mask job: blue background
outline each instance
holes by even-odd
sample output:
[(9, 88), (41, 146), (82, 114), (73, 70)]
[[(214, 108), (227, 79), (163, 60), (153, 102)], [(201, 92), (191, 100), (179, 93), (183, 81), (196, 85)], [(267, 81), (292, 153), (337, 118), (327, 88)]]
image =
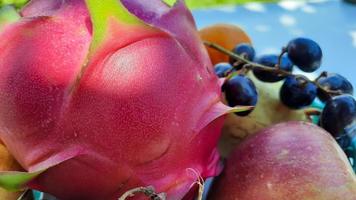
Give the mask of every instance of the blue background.
[(291, 2), (283, 1), (279, 3), (251, 3), (240, 6), (229, 6), (205, 9), (194, 10), (193, 12), (198, 28), (200, 28), (217, 23), (226, 23), (239, 25), (246, 31), (251, 38), (258, 54), (279, 53), (282, 46), (286, 45), (288, 41), (296, 37), (301, 36), (311, 38), (319, 43), (323, 51), (323, 61), (322, 66), (319, 71), (324, 71), (337, 72), (346, 77), (356, 86), (356, 4), (351, 4), (336, 0), (319, 0), (315, 1), (295, 1)]

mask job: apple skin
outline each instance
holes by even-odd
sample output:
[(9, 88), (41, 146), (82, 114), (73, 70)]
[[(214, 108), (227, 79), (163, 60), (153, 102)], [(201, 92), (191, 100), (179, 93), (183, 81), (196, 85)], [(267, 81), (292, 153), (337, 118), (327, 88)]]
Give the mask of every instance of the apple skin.
[(329, 133), (320, 128), (315, 125), (305, 122), (298, 122), (292, 121), (275, 125), (265, 129), (243, 141), (232, 153), (226, 164), (225, 168), (222, 174), (215, 182), (212, 189), (209, 200), (356, 200), (356, 177), (344, 153)]
[(250, 72), (248, 75), (254, 83), (258, 91), (258, 101), (256, 106), (254, 110), (247, 116), (241, 117), (234, 114), (230, 114), (226, 117), (222, 131), (222, 135), (218, 145), (220, 153), (224, 158), (228, 157), (232, 150), (242, 141), (248, 136), (256, 133), (262, 129), (271, 125), (276, 124), (281, 122), (292, 121), (308, 121), (303, 109), (294, 110), (289, 108), (282, 104), (279, 98), (279, 91), (284, 81), (280, 81), (275, 83), (267, 83), (260, 81)]

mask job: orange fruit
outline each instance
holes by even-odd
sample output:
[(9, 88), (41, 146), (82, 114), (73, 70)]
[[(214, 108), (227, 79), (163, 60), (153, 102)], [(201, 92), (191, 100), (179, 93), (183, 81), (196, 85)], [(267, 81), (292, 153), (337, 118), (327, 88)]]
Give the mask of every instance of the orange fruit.
[[(246, 34), (247, 33), (238, 26), (229, 24), (215, 24), (210, 26), (209, 26), (199, 30), (199, 34), (201, 38), (203, 41), (207, 41), (215, 43), (225, 48), (226, 49), (231, 50), (237, 45), (241, 43), (246, 43), (250, 44), (252, 43), (250, 37)], [(221, 62), (228, 62), (229, 58), (228, 56), (214, 49), (207, 47), (208, 53), (211, 59), (211, 60), (214, 65)]]
[(17, 170), (21, 170), (21, 168), (19, 164), (18, 164), (14, 158), (9, 152), (5, 146), (0, 139), (0, 171)]
[[(0, 171), (17, 171), (21, 170), (21, 167), (11, 155), (7, 149), (4, 145), (2, 141), (0, 139)], [(21, 192), (10, 192), (0, 188), (0, 199), (3, 200), (16, 200), (21, 194)]]

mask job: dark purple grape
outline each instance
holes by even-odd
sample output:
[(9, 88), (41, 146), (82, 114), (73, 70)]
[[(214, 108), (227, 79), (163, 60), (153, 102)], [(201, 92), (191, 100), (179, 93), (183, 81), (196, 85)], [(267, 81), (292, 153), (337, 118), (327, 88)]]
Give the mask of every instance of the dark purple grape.
[(352, 138), (347, 134), (344, 134), (339, 137), (335, 138), (335, 139), (339, 145), (342, 149), (346, 149), (349, 145), (350, 147), (351, 141)]
[(219, 78), (226, 77), (228, 73), (232, 71), (233, 69), (232, 65), (231, 65), (228, 63), (219, 63), (215, 65), (214, 68), (215, 73)]
[[(326, 89), (330, 90), (339, 91), (343, 93), (344, 94), (348, 94), (353, 95), (353, 87), (351, 83), (344, 77), (336, 73), (327, 73), (327, 76), (325, 77), (320, 78), (317, 82), (319, 83), (319, 85)], [(320, 100), (324, 102), (328, 100), (330, 96), (320, 89), (318, 89), (318, 96)]]
[[(249, 44), (245, 43), (244, 43), (237, 45), (233, 50), (232, 48), (232, 52), (238, 55), (244, 56), (246, 59), (252, 61), (254, 59), (255, 55), (255, 51), (253, 47)], [(229, 58), (229, 62), (232, 66), (237, 61), (236, 59), (230, 56)], [(236, 69), (239, 69), (239, 67), (237, 66), (238, 68)]]
[(348, 129), (356, 123), (356, 102), (354, 98), (350, 95), (345, 94), (345, 95), (336, 96), (331, 99), (329, 99), (326, 103), (321, 115), (320, 120), (321, 127), (330, 133), (336, 138), (341, 136), (346, 133)]
[(289, 42), (287, 49), (288, 56), (291, 61), (303, 71), (306, 72), (313, 72), (319, 68), (321, 64), (322, 55), (322, 51), (320, 47), (315, 41), (305, 38), (296, 38)]
[[(353, 124), (348, 126), (342, 131), (344, 132), (335, 137), (335, 139), (339, 145), (343, 150), (346, 150), (351, 144), (354, 137), (355, 139), (356, 135), (356, 123), (351, 123)], [(321, 121), (319, 117), (318, 126), (321, 126)]]
[(302, 78), (298, 78), (298, 79), (294, 76), (288, 76), (282, 86), (280, 92), (280, 98), (281, 102), (290, 108), (295, 109), (299, 109), (308, 106), (313, 102), (316, 97), (317, 93), (317, 89), (316, 85)]
[[(257, 90), (253, 82), (247, 77), (243, 75), (238, 75), (234, 76), (225, 82), (224, 86), (225, 90), (225, 94), (228, 105), (232, 107), (241, 105), (242, 106), (254, 106), (257, 104), (258, 96)], [(235, 113), (240, 116), (244, 116), (248, 115), (251, 111), (252, 110), (243, 112)]]
[[(277, 82), (283, 80), (285, 77), (273, 72), (267, 72), (257, 68), (256, 67), (253, 71), (254, 75), (260, 80), (266, 82)], [(263, 55), (254, 61), (262, 65), (273, 68), (278, 64), (279, 60), (279, 56), (277, 55)], [(293, 70), (293, 63), (285, 56), (283, 56), (281, 62), (280, 69), (290, 72)]]

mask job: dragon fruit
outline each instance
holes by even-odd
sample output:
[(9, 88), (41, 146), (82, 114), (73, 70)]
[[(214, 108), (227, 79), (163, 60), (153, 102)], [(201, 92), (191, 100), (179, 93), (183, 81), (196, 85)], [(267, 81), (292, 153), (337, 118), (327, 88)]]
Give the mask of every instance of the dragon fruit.
[(8, 25), (12, 23), (17, 21), (20, 17), (18, 13), (16, 11), (14, 7), (10, 6), (2, 6), (4, 7), (0, 7), (0, 32)]
[(167, 193), (167, 199), (181, 199), (190, 189), (198, 177), (192, 175), (189, 168), (203, 178), (216, 175), (220, 170), (216, 146), (223, 120), (223, 115), (237, 110), (220, 103), (220, 82), (211, 70), (211, 64), (207, 54), (197, 34), (193, 18), (183, 0), (178, 0), (172, 8), (160, 0), (107, 0), (103, 1), (89, 0), (32, 0), (22, 11), (20, 20), (6, 27), (0, 34), (0, 138), (26, 172), (0, 172), (0, 186), (12, 190), (21, 189), (27, 187), (50, 193), (61, 199), (116, 199), (126, 191), (135, 187), (151, 185), (159, 192)]

